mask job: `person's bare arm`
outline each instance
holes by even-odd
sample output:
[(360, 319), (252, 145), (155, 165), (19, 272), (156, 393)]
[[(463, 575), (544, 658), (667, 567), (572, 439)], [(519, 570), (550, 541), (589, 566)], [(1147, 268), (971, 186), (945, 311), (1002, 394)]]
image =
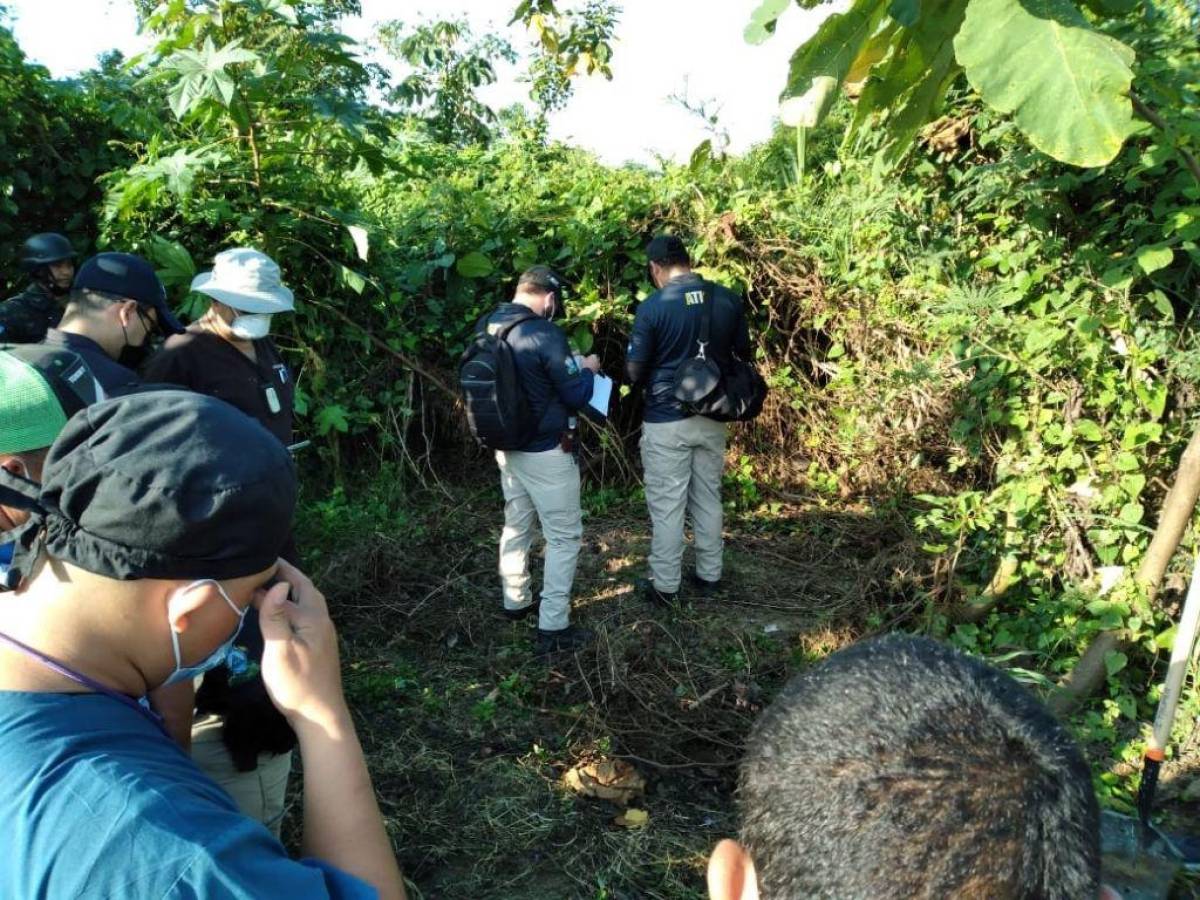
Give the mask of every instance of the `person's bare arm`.
[(304, 853), (322, 860), (374, 886), (384, 900), (405, 900), (404, 883), (382, 820), (363, 755), (342, 690), (336, 635), (322, 595), (300, 571), (280, 560), (279, 577), (290, 584), (295, 602), (287, 600), (287, 585), (276, 585), (259, 597), (260, 620), (265, 643), (262, 664), (263, 680), (272, 699), (297, 733), (304, 770)]
[(192, 681), (187, 681), (160, 687), (148, 692), (151, 705), (162, 717), (168, 733), (186, 752), (190, 753), (195, 700), (195, 689)]

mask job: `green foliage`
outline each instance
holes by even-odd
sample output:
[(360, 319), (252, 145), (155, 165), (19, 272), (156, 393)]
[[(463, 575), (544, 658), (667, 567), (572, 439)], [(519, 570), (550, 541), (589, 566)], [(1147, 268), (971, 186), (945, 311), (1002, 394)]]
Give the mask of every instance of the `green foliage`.
[(496, 120), (496, 113), (477, 98), (476, 91), (496, 81), (494, 60), (516, 61), (515, 52), (506, 41), (490, 35), (475, 39), (466, 20), (426, 22), (407, 31), (399, 20), (382, 25), (378, 33), (385, 48), (396, 58), (411, 66), (411, 73), (391, 91), (391, 100), (420, 113), (434, 139), (443, 144), (485, 143)]
[[(810, 127), (824, 120), (838, 87), (864, 83), (854, 123), (855, 133), (869, 120), (883, 125), (883, 159), (893, 166), (905, 155), (924, 126), (940, 114), (946, 94), (962, 71), (986, 104), (1009, 115), (1034, 146), (1056, 159), (1086, 167), (1110, 163), (1135, 129), (1130, 91), (1136, 52), (1144, 36), (1162, 31), (1135, 16), (1133, 2), (1093, 2), (1088, 9), (1103, 21), (1098, 26), (1071, 0), (957, 0), (936, 4), (906, 0), (856, 0), (846, 12), (829, 16), (816, 33), (795, 52), (784, 93), (781, 114), (785, 122)], [(767, 38), (787, 4), (766, 0), (754, 13), (745, 37), (754, 44)], [(1190, 26), (1183, 2), (1166, 6), (1179, 24), (1180, 40), (1187, 42)], [(1156, 56), (1147, 53), (1143, 60), (1152, 67)]]
[(1070, 0), (972, 0), (953, 46), (969, 80), (987, 103), (1003, 113), (1010, 113), (1034, 146), (1053, 157), (1082, 166), (1102, 165), (1112, 160), (1134, 128), (1128, 94), (1133, 75), (1134, 50), (1119, 41), (1094, 30)]
[(120, 134), (96, 99), (78, 86), (53, 82), (44, 68), (28, 63), (9, 29), (0, 26), (0, 272), (4, 272), (3, 298), (20, 284), (16, 253), (25, 237), (42, 230), (65, 232), (83, 247), (90, 241), (94, 229), (92, 210), (100, 195), (94, 181), (100, 174), (127, 161), (122, 151), (108, 143)]

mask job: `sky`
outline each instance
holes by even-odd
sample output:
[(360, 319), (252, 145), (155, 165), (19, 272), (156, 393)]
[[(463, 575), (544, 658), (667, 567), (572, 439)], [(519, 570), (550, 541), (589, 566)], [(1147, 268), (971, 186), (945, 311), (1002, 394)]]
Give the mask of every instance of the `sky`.
[[(669, 98), (682, 94), (719, 112), (719, 124), (731, 137), (731, 151), (739, 153), (770, 135), (791, 54), (835, 5), (809, 11), (792, 6), (781, 20), (777, 34), (765, 44), (754, 48), (743, 42), (742, 31), (759, 0), (626, 0), (615, 40), (612, 82), (597, 77), (578, 79), (571, 103), (551, 119), (551, 136), (592, 150), (608, 163), (653, 162), (657, 155), (683, 162), (707, 135), (703, 123)], [(8, 6), (16, 38), (29, 58), (46, 66), (55, 77), (68, 77), (93, 66), (98, 55), (115, 47), (129, 56), (147, 48), (149, 41), (139, 33), (130, 0), (1, 0)], [(506, 27), (517, 0), (427, 0), (419, 5), (421, 18), (442, 18), (465, 14), (477, 34), (490, 30), (504, 35), (521, 52), (532, 40), (520, 27)], [(362, 0), (362, 19), (344, 21), (341, 29), (361, 43), (363, 57), (385, 63), (371, 48), (371, 36), (379, 22), (397, 18), (416, 22), (417, 15), (407, 15), (414, 5), (396, 0)], [(525, 99), (528, 87), (517, 81), (519, 67), (501, 67), (499, 82), (482, 92), (483, 99), (496, 108)]]

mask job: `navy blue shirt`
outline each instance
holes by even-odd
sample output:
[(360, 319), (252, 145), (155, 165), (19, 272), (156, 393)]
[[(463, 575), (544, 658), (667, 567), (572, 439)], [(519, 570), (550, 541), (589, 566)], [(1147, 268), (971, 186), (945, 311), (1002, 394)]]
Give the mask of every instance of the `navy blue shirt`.
[[(507, 342), (511, 346), (524, 393), (539, 424), (536, 437), (521, 450), (525, 452), (538, 452), (551, 449), (559, 445), (561, 433), (567, 428), (568, 418), (587, 405), (592, 395), (594, 377), (592, 372), (577, 363), (561, 328), (543, 317), (535, 317), (516, 326), (509, 332)], [(485, 319), (489, 325), (500, 325), (529, 314), (530, 310), (521, 304), (503, 303)]]
[(674, 278), (660, 290), (647, 297), (638, 307), (626, 359), (626, 373), (631, 384), (646, 384), (644, 422), (659, 423), (678, 421), (690, 417), (674, 395), (674, 376), (678, 366), (697, 355), (704, 304), (711, 300), (713, 306), (707, 357), (716, 361), (723, 371), (729, 370), (733, 354), (748, 360), (751, 350), (743, 303), (740, 297), (722, 286), (706, 281), (693, 272)]
[(52, 329), (48, 330), (43, 343), (51, 347), (67, 349), (81, 356), (107, 398), (131, 392), (140, 385), (141, 381), (137, 373), (119, 364), (108, 355), (99, 344), (87, 337), (73, 333)]

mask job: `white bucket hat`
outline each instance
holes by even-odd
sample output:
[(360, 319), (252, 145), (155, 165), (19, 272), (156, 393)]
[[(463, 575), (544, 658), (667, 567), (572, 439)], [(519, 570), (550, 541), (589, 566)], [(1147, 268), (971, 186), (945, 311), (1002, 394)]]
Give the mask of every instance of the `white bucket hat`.
[(209, 296), (240, 312), (256, 314), (275, 314), (294, 310), (293, 292), (282, 284), (280, 267), (267, 254), (248, 248), (235, 248), (216, 254), (212, 272), (198, 274), (192, 281), (191, 289)]

